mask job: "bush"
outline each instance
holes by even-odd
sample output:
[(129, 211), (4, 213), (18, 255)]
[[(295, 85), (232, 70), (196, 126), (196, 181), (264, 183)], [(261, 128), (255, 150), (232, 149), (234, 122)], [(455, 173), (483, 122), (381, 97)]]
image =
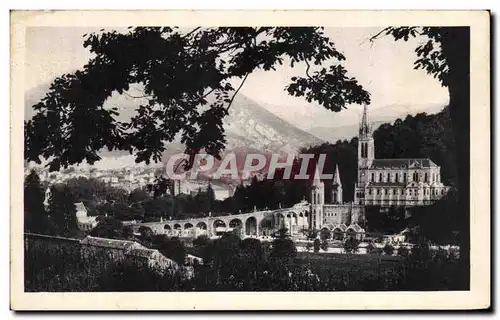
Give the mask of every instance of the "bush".
[(398, 255), (402, 257), (407, 258), (409, 257), (409, 252), (410, 254), (409, 249), (405, 246), (400, 246), (397, 253), (398, 253)]
[(374, 253), (376, 248), (375, 247), (373, 243), (371, 242), (369, 242), (366, 249), (368, 251), (366, 252), (370, 254)]
[(305, 247), (306, 251), (309, 252), (313, 249), (313, 244), (311, 242), (307, 242), (306, 246)]
[(347, 237), (344, 242), (343, 245), (344, 250), (348, 253), (354, 253), (358, 251), (359, 246), (359, 242), (356, 238), (352, 237)]
[(383, 252), (387, 255), (392, 255), (394, 252), (394, 248), (391, 244), (387, 243), (386, 243), (383, 249)]
[(326, 240), (331, 238), (331, 231), (328, 229), (322, 229), (320, 232), (320, 236), (321, 240)]
[(321, 249), (326, 252), (327, 250), (328, 252), (328, 240), (324, 239), (321, 243)]
[(313, 243), (314, 248), (314, 252), (319, 252), (320, 250), (320, 245), (321, 247), (320, 241), (319, 239), (315, 239)]
[(209, 240), (208, 236), (204, 235), (200, 235), (200, 236), (193, 240), (193, 245), (196, 246), (204, 246), (208, 244)]

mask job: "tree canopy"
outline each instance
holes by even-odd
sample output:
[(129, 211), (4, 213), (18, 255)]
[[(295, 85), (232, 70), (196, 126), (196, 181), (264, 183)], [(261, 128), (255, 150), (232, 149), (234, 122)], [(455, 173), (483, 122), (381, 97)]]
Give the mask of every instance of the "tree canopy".
[[(91, 165), (100, 159), (98, 152), (104, 148), (111, 150), (126, 150), (136, 155), (136, 162), (159, 161), (167, 143), (173, 141), (179, 134), (189, 156), (203, 150), (217, 158), (224, 148), (225, 138), (222, 120), (227, 114), (235, 95), (244, 83), (249, 74), (257, 70), (271, 70), (286, 63), (293, 67), (302, 61), (306, 66), (305, 75), (292, 77), (286, 89), (290, 95), (303, 97), (309, 102), (314, 101), (336, 113), (350, 104), (370, 103), (370, 96), (353, 77), (349, 77), (342, 63), (345, 57), (324, 34), (322, 27), (244, 27), (196, 28), (186, 33), (176, 27), (130, 27), (126, 34), (115, 31), (85, 35), (83, 45), (95, 55), (82, 69), (55, 79), (45, 97), (33, 107), (36, 115), (25, 123), (25, 159), (41, 163), (40, 157), (50, 160), (48, 166), (51, 171), (85, 161)], [(104, 104), (114, 93), (131, 95), (127, 92), (134, 84), (142, 87), (145, 95), (138, 97), (137, 114), (129, 120), (117, 120), (118, 111), (117, 107), (105, 108)], [(242, 79), (238, 88), (234, 88), (230, 81)]]

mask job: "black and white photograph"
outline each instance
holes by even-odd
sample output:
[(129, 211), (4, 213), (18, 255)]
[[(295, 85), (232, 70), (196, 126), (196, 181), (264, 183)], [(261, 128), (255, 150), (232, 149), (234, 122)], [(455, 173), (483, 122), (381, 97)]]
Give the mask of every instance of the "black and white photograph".
[[(489, 116), (478, 126), (471, 115), (489, 113), (489, 82), (474, 82), (473, 71), (489, 81), (489, 12), (473, 11), (459, 14), (455, 24), (392, 23), (390, 18), (371, 24), (325, 24), (326, 18), (283, 24), (257, 23), (245, 25), (203, 23), (194, 19), (181, 24), (167, 19), (141, 24), (124, 19), (116, 26), (89, 24), (26, 24), (16, 43), (23, 47), (17, 104), (11, 111), (19, 114), (19, 178), (19, 209), (10, 213), (21, 221), (11, 231), (20, 242), (15, 256), (21, 293), (213, 293), (250, 292), (261, 295), (280, 292), (365, 293), (410, 292), (425, 295), (429, 292), (471, 293), (475, 286), (472, 265), (481, 266), (480, 308), (489, 306), (489, 198), (474, 198), (474, 191), (489, 197), (489, 180), (476, 170), (489, 168)], [(472, 239), (473, 223), (487, 223), (478, 227), (480, 235)], [(485, 251), (471, 244), (482, 237)], [(473, 94), (488, 95), (475, 104)], [(486, 35), (471, 26), (475, 24), (485, 28)]]

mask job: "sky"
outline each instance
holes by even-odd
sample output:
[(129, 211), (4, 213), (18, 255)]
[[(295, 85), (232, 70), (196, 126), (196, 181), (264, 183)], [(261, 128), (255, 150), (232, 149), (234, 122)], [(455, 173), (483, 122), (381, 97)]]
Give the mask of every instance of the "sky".
[[(413, 39), (408, 42), (395, 42), (389, 37), (380, 38), (371, 43), (368, 39), (378, 32), (381, 28), (325, 28), (325, 33), (335, 45), (337, 49), (346, 56), (345, 66), (349, 75), (355, 77), (371, 95), (370, 112), (375, 113), (401, 114), (418, 112), (426, 109), (430, 105), (446, 105), (448, 101), (448, 91), (440, 85), (438, 81), (420, 70), (413, 70), (413, 64), (416, 59), (415, 49), (423, 39)], [(286, 66), (280, 67), (275, 71), (256, 71), (249, 76), (240, 92), (250, 98), (260, 103), (271, 111), (293, 122), (299, 123), (302, 130), (317, 126), (329, 126), (358, 121), (362, 106), (350, 106), (347, 110), (336, 114), (313, 103), (309, 104), (303, 98), (291, 97), (284, 90), (292, 76), (303, 76), (305, 72), (305, 65), (298, 64), (293, 68)], [(83, 67), (91, 57), (90, 52), (83, 47), (83, 34), (99, 31), (99, 28), (50, 27), (27, 28), (26, 40), (25, 81), (26, 91), (50, 82), (56, 77)]]

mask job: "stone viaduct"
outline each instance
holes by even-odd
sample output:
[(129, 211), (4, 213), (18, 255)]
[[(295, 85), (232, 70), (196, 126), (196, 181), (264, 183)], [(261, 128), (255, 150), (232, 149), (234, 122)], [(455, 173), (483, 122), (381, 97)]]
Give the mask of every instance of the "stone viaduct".
[(204, 217), (181, 220), (163, 220), (159, 222), (151, 222), (141, 223), (134, 225), (134, 229), (138, 230), (141, 226), (150, 228), (154, 234), (161, 234), (183, 236), (195, 236), (205, 234), (210, 237), (232, 230), (239, 229), (242, 235), (255, 236), (269, 235), (283, 227), (287, 228), (292, 235), (298, 234), (302, 230), (309, 228), (310, 205), (306, 203), (300, 203), (292, 207), (273, 210), (258, 211), (246, 213), (222, 216), (216, 216)]

